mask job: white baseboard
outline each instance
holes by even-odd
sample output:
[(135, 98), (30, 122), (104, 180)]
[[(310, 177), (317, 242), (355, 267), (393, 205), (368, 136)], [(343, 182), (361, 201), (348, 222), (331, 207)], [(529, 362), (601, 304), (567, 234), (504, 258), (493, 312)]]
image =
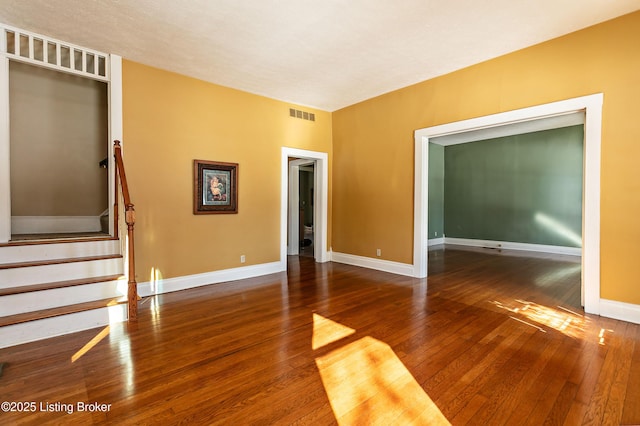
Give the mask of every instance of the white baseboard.
[(85, 232), (96, 232), (101, 231), (100, 216), (11, 216), (11, 233), (16, 234), (60, 233)]
[(334, 262), (347, 264), (387, 272), (408, 276), (414, 276), (414, 270), (413, 265), (391, 261), (360, 256), (335, 252), (331, 252), (331, 260)]
[(432, 246), (445, 244), (445, 237), (440, 237), (442, 238), (437, 238), (429, 239), (428, 242), (428, 246)]
[(224, 282), (233, 281), (261, 276), (281, 272), (286, 270), (286, 264), (284, 265), (280, 262), (269, 263), (235, 268), (172, 278), (160, 279), (156, 282), (146, 282), (138, 284), (138, 292), (141, 297), (145, 297), (156, 294), (160, 294)]
[(638, 324), (640, 324), (640, 305), (631, 304), (604, 299), (600, 299), (599, 307), (601, 316)]
[(559, 246), (523, 243), (499, 241), (445, 237), (443, 242), (446, 244), (466, 246), (477, 247), (496, 248), (512, 250), (517, 250), (539, 252), (558, 254), (577, 256), (582, 256), (582, 248)]

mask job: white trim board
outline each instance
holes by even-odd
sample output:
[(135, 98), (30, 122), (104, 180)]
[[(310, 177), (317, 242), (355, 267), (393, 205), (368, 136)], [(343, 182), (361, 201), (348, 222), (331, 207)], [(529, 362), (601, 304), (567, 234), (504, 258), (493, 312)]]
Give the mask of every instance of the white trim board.
[(483, 247), (497, 249), (513, 250), (537, 252), (557, 254), (576, 256), (581, 256), (582, 252), (581, 248), (561, 246), (534, 244), (502, 241), (486, 240), (445, 237), (443, 242), (447, 245), (455, 245), (475, 247)]
[(640, 305), (631, 304), (604, 299), (600, 299), (600, 315), (606, 317), (638, 324), (640, 324)]
[(11, 227), (13, 234), (28, 234), (51, 233), (97, 232), (101, 230), (100, 216), (11, 216)]
[(165, 279), (161, 278), (155, 281), (151, 281), (138, 283), (138, 294), (143, 297), (194, 288), (214, 284), (250, 278), (282, 272), (287, 270), (282, 268), (280, 262), (271, 262), (273, 263), (260, 264), (209, 272), (204, 273)]
[[(116, 169), (115, 162), (113, 140), (121, 140), (122, 154), (125, 159), (125, 141), (123, 141), (123, 105), (122, 86), (123, 82), (122, 69), (122, 58), (117, 55), (111, 54), (109, 63), (110, 65), (110, 79), (108, 83), (108, 99), (109, 123), (108, 130), (109, 134), (107, 143), (109, 163), (107, 173), (108, 171), (109, 217), (114, 218), (115, 192), (114, 184), (115, 182), (115, 173)], [(110, 235), (115, 235), (114, 220), (109, 220), (109, 231)]]
[(406, 276), (413, 276), (413, 265), (397, 262), (361, 256), (336, 252), (331, 252), (331, 259), (333, 262), (340, 263), (372, 269)]
[(441, 238), (437, 238), (429, 239), (427, 244), (429, 245), (427, 246), (433, 246), (445, 244), (445, 237), (439, 237)]
[(416, 130), (414, 135), (415, 153), (414, 210), (414, 253), (413, 264), (415, 277), (423, 278), (427, 276), (428, 228), (428, 146), (430, 139), (450, 135), (511, 124), (536, 120), (579, 112), (585, 112), (584, 175), (582, 277), (582, 293), (585, 313), (600, 314), (600, 172), (602, 115), (603, 93), (590, 95), (466, 120)]
[[(5, 55), (0, 55), (0, 243), (7, 243), (11, 238), (11, 205), (10, 182), (10, 158), (9, 97), (9, 60)], [(2, 31), (2, 36), (0, 36), (0, 46), (6, 45), (4, 38), (4, 31)]]

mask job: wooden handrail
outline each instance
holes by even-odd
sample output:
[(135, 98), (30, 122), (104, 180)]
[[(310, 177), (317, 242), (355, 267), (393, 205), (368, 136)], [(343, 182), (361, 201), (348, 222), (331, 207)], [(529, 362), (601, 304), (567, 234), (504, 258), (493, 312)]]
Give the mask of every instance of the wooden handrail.
[(135, 213), (134, 206), (131, 202), (121, 150), (120, 141), (116, 140), (114, 143), (114, 152), (116, 168), (115, 179), (116, 184), (115, 189), (116, 193), (114, 211), (115, 225), (116, 233), (118, 228), (118, 178), (121, 185), (124, 202), (125, 218), (125, 222), (127, 226), (128, 246), (128, 292), (127, 296), (128, 302), (128, 311), (129, 321), (137, 321), (137, 304), (138, 300), (137, 287), (137, 283), (135, 279), (134, 233), (135, 217)]

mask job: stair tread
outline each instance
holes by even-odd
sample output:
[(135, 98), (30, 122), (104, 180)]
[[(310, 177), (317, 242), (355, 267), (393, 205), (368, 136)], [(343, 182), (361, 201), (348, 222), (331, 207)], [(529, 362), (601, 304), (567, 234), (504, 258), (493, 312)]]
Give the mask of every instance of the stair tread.
[(118, 240), (118, 237), (108, 236), (102, 237), (86, 237), (64, 238), (39, 239), (23, 240), (13, 240), (6, 243), (0, 243), (0, 247), (12, 247), (30, 245), (64, 244), (77, 243), (81, 243), (101, 241), (111, 241)]
[(114, 305), (127, 303), (127, 299), (124, 295), (123, 297), (104, 299), (76, 304), (36, 311), (7, 316), (0, 317), (0, 327), (5, 326), (12, 325), (43, 319), (51, 318), (64, 315), (92, 310)]
[(0, 296), (4, 296), (17, 294), (63, 288), (82, 285), (114, 281), (124, 276), (121, 274), (112, 275), (95, 277), (61, 281), (37, 284), (0, 289)]
[(38, 261), (34, 261), (11, 263), (0, 264), (0, 270), (5, 269), (50, 265), (81, 262), (99, 260), (105, 260), (118, 258), (122, 258), (122, 255), (118, 254), (110, 254), (106, 255), (83, 257), (76, 257), (57, 259), (42, 260)]

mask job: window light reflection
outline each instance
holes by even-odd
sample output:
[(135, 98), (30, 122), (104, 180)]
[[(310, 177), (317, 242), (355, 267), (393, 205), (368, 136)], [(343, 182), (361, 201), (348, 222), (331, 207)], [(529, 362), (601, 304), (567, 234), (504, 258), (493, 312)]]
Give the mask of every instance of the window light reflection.
[(312, 349), (315, 350), (341, 339), (355, 333), (355, 330), (340, 324), (329, 319), (314, 313), (313, 316), (313, 326)]
[(608, 332), (612, 333), (614, 331), (609, 329), (608, 330), (602, 329), (601, 329), (598, 336), (599, 340), (599, 344), (604, 346), (606, 344), (605, 337), (606, 332)]
[(83, 356), (108, 335), (110, 331), (110, 326), (107, 326), (88, 342), (71, 357), (71, 362), (73, 363)]
[[(544, 306), (531, 302), (516, 299), (509, 303), (503, 303), (499, 301), (490, 302), (500, 308), (516, 314), (510, 317), (522, 322), (533, 322), (542, 326), (553, 329), (573, 338), (582, 338), (588, 321), (584, 316), (560, 306), (556, 309)], [(543, 328), (534, 325), (534, 326), (544, 332)]]
[(577, 247), (582, 247), (582, 236), (571, 229), (564, 224), (553, 218), (543, 213), (537, 212), (534, 217), (534, 220), (547, 228), (555, 233), (559, 236), (572, 243)]
[(374, 338), (367, 336), (315, 359), (316, 363), (331, 406), (337, 421), (341, 425), (370, 424), (408, 424), (451, 425), (435, 404), (388, 345)]
[(150, 273), (150, 277), (149, 281), (151, 294), (155, 294), (159, 293), (158, 288), (159, 290), (159, 285), (162, 281), (163, 278), (162, 273), (159, 268), (152, 267)]
[[(450, 423), (400, 360), (390, 346), (370, 336), (365, 336), (315, 358), (315, 362), (335, 417), (339, 425), (372, 424), (411, 424), (450, 425)], [(315, 350), (354, 334), (355, 330), (314, 313), (312, 345)]]

